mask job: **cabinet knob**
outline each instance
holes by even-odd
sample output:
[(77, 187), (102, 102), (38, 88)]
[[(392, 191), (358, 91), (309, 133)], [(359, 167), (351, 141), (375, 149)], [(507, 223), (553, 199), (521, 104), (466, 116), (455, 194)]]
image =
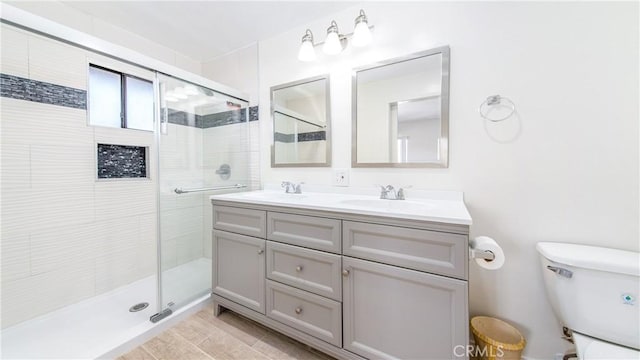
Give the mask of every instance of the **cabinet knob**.
[(297, 307), (295, 310), (296, 315), (297, 314), (301, 314), (303, 310), (301, 307)]
[(258, 254), (263, 254), (264, 252), (264, 250), (263, 249), (259, 249), (258, 252)]
[(342, 275), (345, 277), (348, 277), (350, 273), (351, 272), (347, 269), (343, 269), (342, 271)]
[(302, 265), (298, 265), (300, 266), (297, 266), (295, 270), (297, 271), (295, 272), (301, 272), (303, 270), (303, 266)]

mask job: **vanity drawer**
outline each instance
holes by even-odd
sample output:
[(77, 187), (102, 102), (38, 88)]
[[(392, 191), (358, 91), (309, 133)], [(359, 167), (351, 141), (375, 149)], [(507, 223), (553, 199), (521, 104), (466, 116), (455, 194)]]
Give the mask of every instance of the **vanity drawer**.
[(267, 217), (267, 239), (329, 252), (340, 254), (341, 248), (340, 234), (341, 224), (341, 220), (325, 218), (290, 214), (274, 212), (268, 212)]
[(231, 207), (213, 205), (213, 227), (219, 230), (223, 230), (244, 235), (265, 238), (266, 232), (266, 211)]
[(342, 347), (342, 316), (341, 303), (275, 282), (267, 280), (267, 297), (266, 301), (267, 311), (267, 316), (273, 319), (334, 345), (338, 347)]
[(367, 223), (343, 221), (343, 254), (354, 257), (371, 260), (412, 269), (449, 276), (461, 279), (467, 279), (468, 238), (464, 235)]
[(341, 301), (342, 286), (341, 273), (341, 256), (324, 252), (293, 246), (275, 242), (267, 241), (267, 278), (339, 301)]

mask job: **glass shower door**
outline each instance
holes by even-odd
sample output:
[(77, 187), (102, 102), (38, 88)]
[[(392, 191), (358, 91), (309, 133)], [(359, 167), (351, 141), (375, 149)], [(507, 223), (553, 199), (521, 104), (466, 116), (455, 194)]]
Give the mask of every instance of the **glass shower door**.
[(159, 74), (160, 104), (160, 128), (158, 132), (159, 164), (158, 163), (160, 248), (159, 312), (168, 309), (174, 310), (211, 292), (212, 252), (212, 213), (209, 195), (240, 190), (235, 188), (236, 184), (245, 185), (249, 182), (247, 102), (179, 79)]

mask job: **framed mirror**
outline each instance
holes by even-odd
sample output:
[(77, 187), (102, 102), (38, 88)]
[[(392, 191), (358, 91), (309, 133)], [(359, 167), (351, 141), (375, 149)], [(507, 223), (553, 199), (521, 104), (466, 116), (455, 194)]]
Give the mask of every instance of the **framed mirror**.
[(449, 47), (445, 46), (374, 64), (354, 70), (352, 82), (352, 167), (448, 167), (449, 89), (449, 66), (450, 58)]
[(329, 79), (328, 75), (322, 75), (272, 87), (271, 88), (271, 114), (273, 121), (273, 142), (271, 156), (271, 167), (327, 167), (331, 165), (330, 112)]

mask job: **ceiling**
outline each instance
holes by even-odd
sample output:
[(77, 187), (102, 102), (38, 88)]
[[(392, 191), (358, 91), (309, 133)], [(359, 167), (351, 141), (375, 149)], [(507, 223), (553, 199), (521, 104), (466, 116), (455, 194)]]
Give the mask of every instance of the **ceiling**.
[(290, 28), (303, 25), (323, 16), (337, 12), (354, 4), (353, 2), (331, 1), (108, 1), (61, 1), (66, 5), (141, 36), (200, 62), (207, 61), (286, 31)]

